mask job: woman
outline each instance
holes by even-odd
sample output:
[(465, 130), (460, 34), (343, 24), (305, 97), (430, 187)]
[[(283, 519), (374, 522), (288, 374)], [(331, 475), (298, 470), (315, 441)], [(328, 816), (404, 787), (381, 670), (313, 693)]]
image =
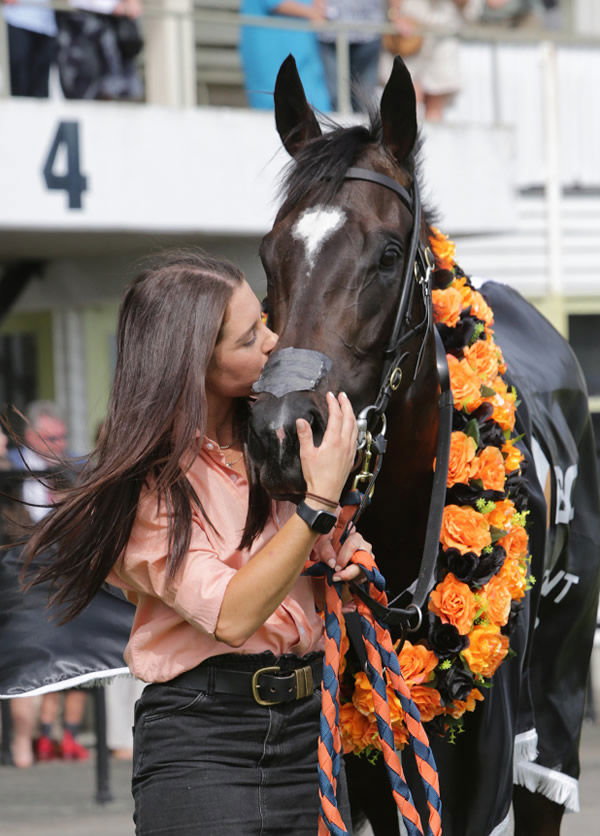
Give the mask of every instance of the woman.
[[(244, 25), (241, 30), (240, 48), (244, 75), (247, 101), (251, 108), (273, 109), (273, 92), (278, 71), (285, 58), (291, 53), (294, 57), (310, 104), (322, 112), (331, 111), (331, 103), (315, 31)], [(243, 15), (268, 17), (281, 16), (317, 23), (325, 22), (324, 0), (242, 0), (240, 10)]]
[[(277, 338), (262, 321), (260, 305), (239, 270), (231, 264), (196, 253), (166, 255), (136, 278), (124, 297), (118, 324), (118, 357), (108, 413), (93, 459), (76, 486), (40, 524), (29, 547), (30, 559), (52, 543), (59, 547), (55, 562), (36, 577), (57, 583), (56, 600), (65, 604), (67, 618), (82, 610), (105, 579), (121, 587), (137, 608), (125, 657), (134, 675), (149, 683), (136, 707), (133, 777), (137, 834), (315, 834), (317, 816), (316, 751), (320, 697), (311, 684), (320, 685), (322, 622), (316, 611), (312, 581), (300, 574), (316, 543), (318, 534), (288, 504), (272, 503), (263, 531), (252, 542), (240, 545), (248, 507), (248, 480), (243, 446), (249, 394)], [(301, 463), (308, 489), (303, 515), (332, 511), (353, 464), (357, 431), (348, 397), (328, 395), (329, 420), (321, 446), (315, 448), (308, 422), (297, 421)], [(354, 533), (336, 558), (329, 542), (322, 543), (319, 554), (336, 568), (337, 577), (345, 582), (358, 576), (357, 566), (344, 567), (353, 551), (366, 544)]]

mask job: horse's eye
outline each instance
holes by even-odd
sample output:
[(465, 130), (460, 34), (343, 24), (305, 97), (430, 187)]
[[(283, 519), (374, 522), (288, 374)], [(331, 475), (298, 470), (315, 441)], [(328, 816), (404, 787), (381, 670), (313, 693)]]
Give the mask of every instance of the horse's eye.
[(387, 269), (394, 268), (397, 264), (400, 257), (400, 252), (397, 246), (387, 246), (380, 257), (380, 267)]

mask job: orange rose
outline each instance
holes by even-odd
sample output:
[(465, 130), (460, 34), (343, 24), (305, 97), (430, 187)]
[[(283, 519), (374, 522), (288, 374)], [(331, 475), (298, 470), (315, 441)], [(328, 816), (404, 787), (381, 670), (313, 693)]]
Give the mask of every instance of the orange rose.
[(433, 672), (438, 663), (438, 658), (433, 652), (421, 644), (413, 645), (410, 641), (406, 640), (399, 655), (399, 661), (402, 674), (406, 682), (410, 684), (420, 684), (430, 680)]
[(467, 584), (457, 580), (453, 573), (448, 573), (443, 582), (437, 585), (431, 593), (428, 606), (429, 610), (440, 617), (443, 623), (449, 623), (454, 625), (460, 634), (465, 635), (470, 632), (478, 607), (473, 594)]
[(489, 678), (493, 675), (508, 652), (509, 642), (508, 638), (501, 633), (499, 626), (492, 624), (483, 624), (474, 628), (469, 636), (470, 644), (462, 653), (472, 672)]
[(528, 536), (526, 531), (523, 526), (513, 525), (507, 535), (501, 538), (498, 542), (505, 550), (508, 558), (518, 560), (526, 557), (528, 552)]
[(451, 385), (452, 392), (455, 404), (461, 406), (471, 412), (473, 411), (481, 404), (482, 400), (480, 391), (481, 387), (481, 382), (477, 374), (465, 360), (458, 360), (455, 356), (448, 354), (447, 359), (449, 368)]
[(488, 583), (483, 586), (479, 594), (480, 601), (490, 622), (498, 626), (503, 626), (507, 623), (510, 612), (511, 602), (511, 594), (504, 580), (497, 574), (492, 577)]
[(345, 703), (340, 706), (340, 729), (344, 754), (359, 753), (369, 747), (380, 748), (375, 721), (368, 718), (356, 710), (352, 703)]
[(450, 327), (455, 327), (459, 321), (462, 308), (462, 301), (460, 293), (454, 288), (450, 287), (442, 290), (434, 289), (432, 293), (433, 308), (435, 321)]
[(357, 711), (366, 716), (374, 716), (374, 708), (371, 684), (370, 685), (367, 675), (361, 671), (356, 674), (354, 681), (354, 690), (352, 698), (352, 702)]
[(497, 447), (491, 446), (487, 446), (477, 455), (471, 464), (469, 475), (471, 479), (480, 479), (485, 490), (503, 491), (506, 475), (504, 458), (501, 452)]
[(484, 696), (477, 688), (473, 688), (468, 696), (466, 701), (457, 700), (450, 706), (446, 706), (445, 713), (456, 719), (460, 718), (466, 711), (474, 712), (477, 701), (484, 701)]
[(491, 539), (488, 521), (484, 515), (467, 506), (448, 505), (444, 509), (440, 537), (440, 541), (445, 548), (456, 548), (463, 554), (469, 551), (479, 552), (491, 543)]
[(512, 472), (520, 467), (521, 462), (523, 459), (523, 455), (521, 451), (511, 439), (503, 444), (502, 451), (505, 457), (505, 470), (507, 474)]
[(453, 270), (455, 259), (455, 245), (447, 236), (442, 233), (435, 227), (431, 227), (431, 232), (429, 242), (434, 255), (437, 266), (442, 269)]
[(476, 290), (465, 284), (461, 291), (464, 308), (471, 307), (471, 315), (484, 322), (486, 326), (492, 327), (494, 321), (492, 311), (485, 301), (482, 295)]
[(448, 488), (457, 483), (468, 483), (470, 472), (469, 466), (475, 455), (477, 447), (475, 440), (459, 431), (455, 431), (451, 433), (451, 443), (449, 457), (449, 461), (447, 483)]
[(443, 712), (440, 693), (434, 688), (424, 685), (416, 685), (411, 687), (411, 696), (421, 715), (421, 722), (427, 722)]
[(497, 392), (494, 396), (485, 399), (491, 403), (493, 410), (491, 419), (497, 422), (503, 430), (514, 431), (516, 406), (515, 407), (516, 396), (513, 391), (509, 391), (503, 379), (498, 375), (490, 386)]
[(464, 349), (464, 356), (471, 367), (477, 374), (484, 384), (489, 385), (498, 376), (499, 367), (502, 357), (500, 350), (491, 339), (478, 339), (470, 346)]
[(520, 600), (525, 596), (527, 583), (527, 564), (522, 560), (507, 558), (504, 563), (498, 574), (499, 579), (505, 584), (507, 589), (513, 600)]
[(495, 503), (495, 507), (486, 515), (489, 525), (501, 529), (508, 531), (511, 526), (511, 520), (516, 512), (516, 508), (511, 500), (503, 500)]

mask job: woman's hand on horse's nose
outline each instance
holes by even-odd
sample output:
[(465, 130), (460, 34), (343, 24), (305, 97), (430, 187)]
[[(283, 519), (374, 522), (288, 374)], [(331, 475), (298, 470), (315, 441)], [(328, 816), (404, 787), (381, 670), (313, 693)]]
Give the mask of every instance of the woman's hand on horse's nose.
[(311, 427), (305, 419), (297, 419), (296, 425), (300, 448), (300, 458), (304, 477), (309, 491), (332, 500), (337, 501), (354, 463), (358, 430), (350, 399), (342, 392), (337, 398), (329, 391), (327, 398), (329, 413), (327, 426), (320, 445), (315, 448)]

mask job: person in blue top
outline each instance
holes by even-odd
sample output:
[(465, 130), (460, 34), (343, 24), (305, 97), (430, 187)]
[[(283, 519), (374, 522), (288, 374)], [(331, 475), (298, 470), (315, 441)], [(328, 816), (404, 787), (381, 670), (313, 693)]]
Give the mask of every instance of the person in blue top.
[[(331, 111), (331, 104), (315, 32), (252, 26), (242, 26), (240, 46), (248, 104), (254, 108), (273, 109), (273, 91), (278, 69), (290, 52), (294, 57), (310, 104), (319, 111)], [(320, 0), (241, 0), (241, 14), (266, 16), (281, 15), (318, 22), (325, 20), (324, 3)]]

